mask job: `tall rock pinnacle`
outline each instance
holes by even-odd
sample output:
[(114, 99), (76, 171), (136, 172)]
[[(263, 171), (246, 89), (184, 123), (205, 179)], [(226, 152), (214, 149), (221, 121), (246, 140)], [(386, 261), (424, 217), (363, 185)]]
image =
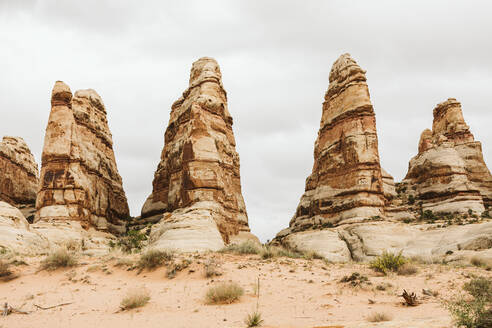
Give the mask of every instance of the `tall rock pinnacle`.
[(85, 228), (92, 226), (100, 230), (105, 230), (115, 232), (125, 231), (123, 219), (129, 218), (129, 211), (126, 197), (122, 187), (122, 181), (117, 169), (114, 153), (112, 147), (112, 137), (107, 123), (105, 107), (100, 97), (95, 91), (90, 89), (77, 91), (73, 97), (69, 87), (61, 81), (57, 81), (53, 89), (51, 101), (52, 106), (45, 137), (42, 159), (40, 186), (36, 203), (36, 221), (62, 220), (77, 221)]
[(204, 57), (193, 63), (188, 87), (181, 98), (172, 105), (169, 123), (165, 133), (165, 143), (153, 182), (153, 190), (142, 208), (142, 218), (155, 217), (162, 218), (160, 223), (152, 228), (151, 239), (161, 245), (186, 250), (217, 249), (237, 238), (250, 237), (247, 214), (241, 191), (239, 157), (235, 149), (235, 141), (232, 129), (233, 121), (227, 107), (227, 97), (221, 81), (221, 73), (217, 63), (213, 58)]
[(484, 206), (492, 206), (492, 176), (484, 161), (480, 142), (474, 140), (474, 137), (464, 119), (460, 103), (453, 97), (435, 106), (433, 112), (434, 116), (432, 130), (427, 129), (422, 132), (418, 149), (418, 154), (410, 160), (408, 173), (402, 183), (408, 185), (406, 189), (408, 196), (416, 200), (415, 204), (420, 204), (423, 210), (428, 210), (447, 213), (472, 211), (480, 213), (484, 210)]
[(383, 215), (384, 199), (382, 177), (378, 149), (378, 143), (374, 111), (372, 106), (366, 81), (365, 73), (348, 54), (344, 54), (335, 61), (330, 73), (330, 84), (325, 96), (320, 127), (315, 145), (314, 156), (314, 163), (312, 174), (306, 179), (306, 188), (296, 212), (290, 223), (290, 230), (296, 231), (325, 226), (331, 226), (345, 220), (359, 218), (367, 218)]

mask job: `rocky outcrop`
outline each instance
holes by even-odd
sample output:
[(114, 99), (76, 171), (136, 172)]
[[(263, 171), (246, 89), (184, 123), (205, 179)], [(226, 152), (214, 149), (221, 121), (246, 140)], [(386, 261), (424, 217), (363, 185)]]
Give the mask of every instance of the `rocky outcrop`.
[(344, 54), (334, 63), (330, 73), (330, 84), (326, 94), (318, 137), (315, 144), (313, 169), (311, 175), (307, 178), (305, 192), (288, 229), (293, 232), (316, 228), (328, 227), (344, 223), (381, 216), (384, 212), (385, 201), (383, 187), (383, 180), (379, 161), (378, 144), (374, 111), (370, 99), (365, 73), (348, 54)]
[(35, 254), (45, 252), (49, 247), (49, 242), (43, 237), (32, 231), (28, 222), (20, 211), (20, 210), (7, 203), (0, 201), (0, 251), (11, 251), (26, 254)]
[(30, 150), (24, 140), (19, 137), (15, 137), (5, 136), (0, 143), (0, 200), (15, 206), (26, 205), (30, 205), (35, 203), (39, 180), (38, 166)]
[(36, 203), (36, 221), (71, 221), (78, 222), (85, 230), (92, 226), (102, 231), (121, 232), (125, 231), (124, 222), (129, 216), (129, 210), (126, 197), (122, 185), (122, 180), (118, 172), (112, 145), (112, 137), (107, 123), (105, 107), (100, 97), (95, 91), (90, 89), (77, 91), (73, 97), (69, 87), (61, 81), (57, 81), (53, 89), (51, 101), (52, 106), (45, 137), (42, 159), (40, 186)]
[(451, 98), (437, 105), (433, 112), (434, 117), (432, 130), (427, 129), (423, 131), (419, 142), (418, 153), (410, 162), (408, 172), (400, 187), (403, 191), (402, 196), (409, 205), (413, 205), (414, 210), (451, 213), (465, 213), (469, 212), (482, 213), (485, 207), (491, 205), (492, 196), (492, 177), (483, 159), (481, 143), (475, 140), (464, 120), (460, 103)]
[(239, 157), (235, 149), (235, 141), (232, 129), (233, 120), (228, 110), (226, 93), (222, 85), (221, 74), (218, 64), (214, 59), (205, 57), (193, 63), (188, 88), (178, 100), (172, 105), (169, 123), (165, 133), (165, 143), (157, 170), (154, 176), (152, 193), (148, 198), (142, 209), (142, 220), (155, 215), (163, 218), (152, 229), (151, 240), (153, 244), (172, 246), (172, 248), (190, 250), (217, 249), (238, 238), (252, 238), (248, 225), (248, 218), (241, 191)]
[(492, 222), (488, 221), (480, 224), (456, 225), (445, 227), (427, 224), (411, 225), (401, 223), (382, 221), (384, 222), (369, 222), (345, 225), (330, 229), (305, 231), (283, 236), (282, 242), (285, 246), (303, 251), (315, 251), (329, 260), (334, 262), (363, 261), (369, 260), (381, 254), (385, 251), (396, 253), (401, 251), (404, 256), (411, 257), (416, 257), (429, 262), (446, 258), (450, 260), (469, 259), (475, 256), (487, 259), (492, 259)]

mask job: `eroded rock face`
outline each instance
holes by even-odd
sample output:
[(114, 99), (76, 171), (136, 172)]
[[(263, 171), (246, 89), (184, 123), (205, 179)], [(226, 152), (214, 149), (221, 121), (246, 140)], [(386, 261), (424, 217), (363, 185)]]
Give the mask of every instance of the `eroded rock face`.
[(126, 197), (122, 185), (122, 180), (118, 172), (112, 145), (112, 137), (107, 123), (105, 106), (96, 91), (90, 89), (77, 91), (73, 98), (69, 87), (61, 81), (57, 81), (53, 89), (51, 102), (52, 106), (45, 137), (42, 159), (40, 182), (40, 189), (37, 196), (36, 207), (36, 221), (46, 221), (61, 220), (79, 222), (82, 227), (86, 229), (91, 226), (103, 231), (120, 232), (125, 231), (124, 220), (130, 216)]
[(0, 143), (0, 200), (16, 206), (35, 203), (38, 186), (38, 167), (33, 155), (24, 140), (19, 137), (15, 137), (5, 136)]
[[(152, 229), (155, 242), (166, 244), (173, 239), (174, 248), (193, 249), (216, 249), (233, 240), (236, 236), (249, 234), (248, 219), (241, 191), (239, 157), (235, 149), (235, 141), (232, 129), (233, 120), (228, 110), (226, 93), (222, 85), (220, 68), (214, 59), (205, 57), (193, 63), (188, 88), (172, 106), (169, 123), (165, 133), (165, 145), (162, 151), (161, 159), (153, 180), (153, 190), (142, 208), (142, 218), (164, 214), (163, 219)], [(197, 225), (195, 220), (202, 220)]]
[(379, 160), (378, 143), (374, 111), (370, 99), (365, 73), (348, 54), (344, 54), (334, 63), (330, 73), (330, 83), (323, 105), (323, 113), (314, 152), (314, 163), (312, 174), (307, 178), (305, 192), (290, 225), (291, 231), (301, 231), (312, 228), (330, 226), (361, 218), (377, 217), (383, 215), (385, 201), (383, 189), (383, 182)]
[(477, 213), (482, 213), (485, 205), (490, 206), (492, 198), (492, 177), (483, 159), (481, 143), (475, 140), (464, 120), (460, 103), (455, 99), (451, 98), (437, 105), (433, 112), (434, 118), (432, 130), (424, 130), (419, 141), (418, 154), (410, 160), (408, 173), (402, 183), (405, 198), (408, 203), (421, 206), (422, 210), (429, 210), (433, 212), (465, 213), (470, 210)]

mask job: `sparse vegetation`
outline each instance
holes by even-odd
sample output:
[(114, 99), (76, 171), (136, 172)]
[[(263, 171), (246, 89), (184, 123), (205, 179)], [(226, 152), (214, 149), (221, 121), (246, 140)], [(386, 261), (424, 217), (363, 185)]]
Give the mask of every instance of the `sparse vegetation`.
[(307, 260), (320, 259), (324, 259), (324, 257), (318, 253), (314, 251), (307, 251), (302, 253), (302, 257)]
[(239, 244), (231, 244), (225, 247), (218, 252), (222, 253), (245, 254), (258, 254), (261, 252), (261, 248), (257, 243), (248, 240), (243, 242)]
[(264, 320), (262, 319), (261, 314), (260, 312), (256, 311), (254, 311), (254, 312), (248, 315), (244, 321), (248, 328), (251, 327), (257, 327), (261, 326)]
[(373, 313), (367, 317), (367, 321), (372, 322), (381, 322), (388, 321), (392, 320), (392, 318), (389, 314), (382, 312), (375, 312)]
[(399, 268), (403, 266), (407, 261), (403, 255), (401, 251), (397, 254), (392, 253), (385, 251), (379, 256), (370, 263), (370, 267), (376, 271), (386, 274), (390, 271), (397, 272)]
[(204, 263), (204, 274), (206, 278), (210, 278), (216, 276), (220, 276), (221, 274), (218, 269), (218, 265), (214, 259), (210, 259)]
[(463, 326), (467, 328), (485, 328), (492, 327), (492, 281), (484, 277), (478, 277), (480, 278), (475, 278), (465, 284), (463, 288), (468, 294), (459, 296), (452, 300), (445, 302), (445, 305), (452, 315), (457, 326)]
[(371, 284), (367, 276), (361, 274), (357, 272), (353, 272), (350, 276), (345, 276), (339, 281), (343, 283), (348, 283), (353, 287), (359, 287), (363, 285), (364, 284)]
[(408, 198), (408, 202), (411, 206), (412, 205), (415, 203), (415, 197), (413, 195), (409, 195)]
[(188, 268), (192, 261), (188, 259), (184, 259), (180, 261), (182, 262), (173, 262), (168, 268), (166, 275), (169, 279), (173, 279), (176, 275), (176, 274), (184, 269)]
[(477, 267), (483, 268), (489, 271), (492, 270), (492, 263), (491, 261), (487, 261), (483, 259), (476, 256), (470, 260), (470, 262), (471, 264)]
[[(148, 239), (147, 234), (139, 230), (129, 230), (126, 235), (118, 239), (116, 246), (120, 247), (122, 251), (130, 253), (141, 250), (144, 245), (144, 242)], [(110, 241), (110, 247), (115, 244)]]
[(416, 266), (408, 262), (405, 263), (397, 269), (397, 274), (400, 275), (407, 276), (415, 274), (419, 271), (418, 270)]
[(232, 303), (240, 298), (244, 293), (244, 289), (236, 283), (232, 282), (228, 283), (224, 282), (209, 288), (206, 294), (206, 302), (209, 304), (228, 304)]
[(4, 281), (9, 281), (18, 277), (18, 275), (14, 274), (10, 269), (10, 264), (1, 260), (0, 261), (0, 280), (6, 282)]
[(145, 305), (149, 302), (150, 298), (150, 294), (148, 290), (144, 289), (134, 289), (130, 291), (129, 291), (125, 297), (123, 299), (120, 304), (121, 309), (123, 310), (127, 310), (136, 308), (141, 307)]
[(164, 251), (159, 250), (151, 249), (142, 254), (141, 255), (137, 265), (141, 270), (146, 269), (152, 270), (162, 265), (166, 262), (172, 260), (174, 255), (172, 251), (168, 250)]
[(77, 263), (75, 254), (70, 252), (65, 248), (60, 248), (47, 256), (41, 263), (41, 268), (47, 270), (55, 270), (59, 268), (74, 267)]

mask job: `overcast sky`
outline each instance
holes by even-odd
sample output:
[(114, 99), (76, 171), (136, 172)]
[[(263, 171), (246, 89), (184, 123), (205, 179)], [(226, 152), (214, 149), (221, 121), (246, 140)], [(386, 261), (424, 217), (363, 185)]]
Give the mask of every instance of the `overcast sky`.
[(171, 105), (187, 87), (191, 63), (202, 56), (216, 57), (221, 67), (240, 158), (242, 187), (252, 231), (265, 241), (287, 226), (304, 190), (304, 183), (312, 168), (314, 144), (319, 126), (323, 99), (331, 66), (340, 54), (349, 52), (367, 73), (368, 83), (376, 115), (381, 165), (399, 181), (406, 173), (409, 159), (416, 154), (420, 132), (432, 126), (432, 111), (436, 104), (452, 96), (461, 101), (465, 118), (476, 138), (482, 142), (486, 163), (492, 163), (492, 99), (492, 5), (486, 1), (308, 1), (226, 0), (222, 1), (24, 0), (0, 0), (0, 135), (22, 136), (40, 162), (45, 130), (49, 115), (51, 90), (56, 80), (64, 80), (73, 90), (93, 88), (101, 95), (106, 106), (118, 165), (133, 216), (139, 215), (142, 204), (151, 191), (153, 175), (159, 161)]

